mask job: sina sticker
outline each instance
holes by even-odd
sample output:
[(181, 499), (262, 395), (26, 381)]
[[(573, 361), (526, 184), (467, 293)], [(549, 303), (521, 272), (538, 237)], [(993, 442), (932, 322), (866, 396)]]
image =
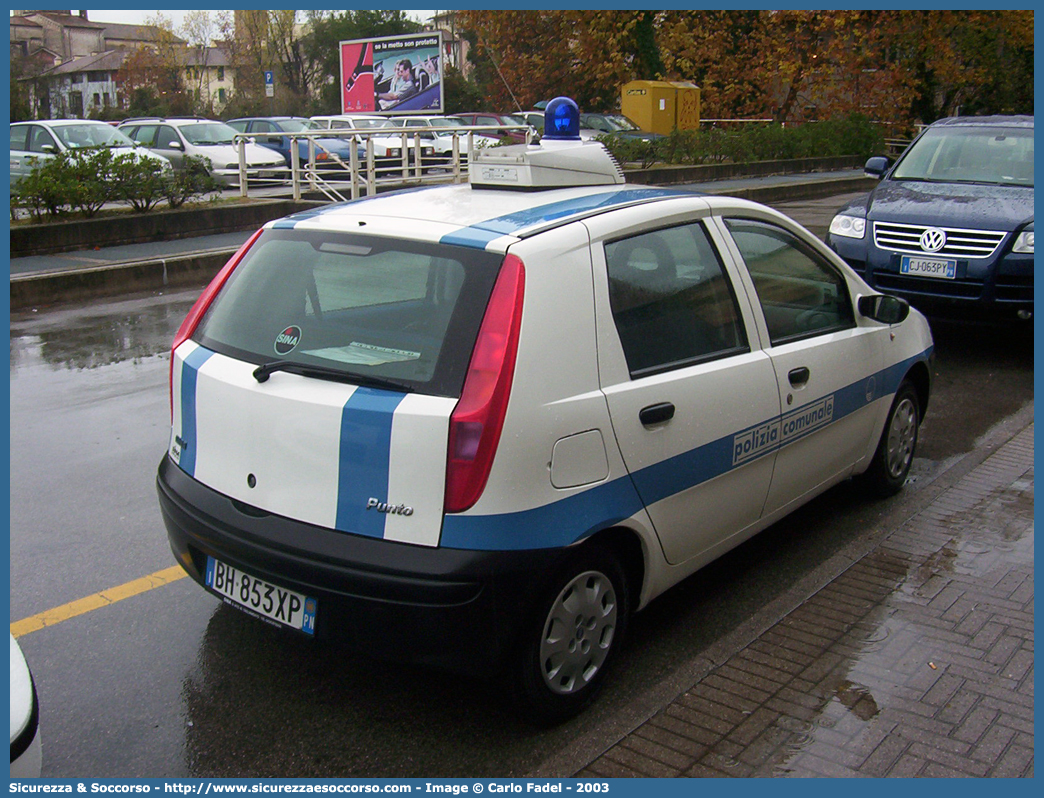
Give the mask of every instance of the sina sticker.
[(277, 354), (282, 356), (288, 354), (296, 348), (300, 341), (302, 333), (300, 328), (296, 326), (289, 326), (280, 333), (275, 340), (274, 349)]

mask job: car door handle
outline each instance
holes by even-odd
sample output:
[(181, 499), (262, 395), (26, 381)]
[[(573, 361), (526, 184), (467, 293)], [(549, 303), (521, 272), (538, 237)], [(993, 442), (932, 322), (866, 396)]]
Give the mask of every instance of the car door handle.
[(639, 419), (643, 426), (649, 427), (669, 421), (673, 418), (675, 411), (675, 406), (669, 402), (664, 402), (644, 407), (639, 413)]
[(800, 367), (790, 371), (788, 375), (790, 383), (796, 390), (803, 387), (808, 383), (810, 376), (810, 370), (806, 367)]

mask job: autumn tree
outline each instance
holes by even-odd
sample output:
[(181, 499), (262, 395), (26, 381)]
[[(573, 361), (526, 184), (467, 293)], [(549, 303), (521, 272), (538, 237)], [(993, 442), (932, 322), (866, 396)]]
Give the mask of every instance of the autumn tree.
[(929, 122), (959, 108), (975, 112), (1032, 112), (1033, 16), (1032, 11), (715, 10), (621, 11), (462, 11), (459, 19), (471, 32), (476, 80), (492, 108), (513, 108), (512, 96), (525, 106), (563, 93), (573, 97), (583, 107), (598, 111), (618, 104), (620, 85), (636, 78), (690, 81), (701, 87), (704, 118), (763, 118), (782, 123), (859, 114), (869, 119), (905, 124), (914, 114)]
[(954, 114), (1033, 113), (1034, 13), (1029, 10), (985, 11), (960, 10), (956, 11), (902, 11), (880, 12), (889, 29), (888, 44), (895, 59), (915, 78), (914, 92), (909, 104), (910, 114), (926, 122)]
[(187, 59), (187, 52), (184, 41), (176, 35), (172, 20), (159, 12), (146, 18), (146, 24), (154, 27), (157, 35), (153, 47), (155, 58), (153, 63), (157, 79), (156, 90), (162, 103), (173, 109), (170, 113), (186, 113), (191, 111), (191, 103), (185, 93), (182, 79)]
[(197, 113), (203, 113), (211, 111), (211, 101), (207, 79), (207, 70), (213, 40), (217, 31), (216, 19), (207, 11), (196, 10), (186, 14), (180, 31), (192, 55), (190, 68), (187, 73), (191, 82), (191, 87), (194, 100), (194, 108)]

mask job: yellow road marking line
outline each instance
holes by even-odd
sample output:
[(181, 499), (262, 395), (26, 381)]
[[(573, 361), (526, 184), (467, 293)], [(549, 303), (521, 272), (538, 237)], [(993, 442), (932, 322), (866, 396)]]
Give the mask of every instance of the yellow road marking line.
[(188, 575), (179, 565), (146, 576), (68, 603), (13, 623), (10, 627), (11, 634), (17, 638), (46, 627), (53, 626), (63, 621), (184, 578)]

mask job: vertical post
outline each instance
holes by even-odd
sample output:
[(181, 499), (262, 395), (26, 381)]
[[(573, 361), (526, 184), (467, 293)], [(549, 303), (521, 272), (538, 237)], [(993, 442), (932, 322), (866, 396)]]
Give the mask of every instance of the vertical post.
[(244, 198), (248, 197), (247, 172), (247, 167), (245, 151), (246, 137), (242, 135), (237, 136), (239, 169), (240, 196)]
[(293, 197), (294, 201), (300, 201), (302, 196), (301, 187), (301, 169), (299, 147), (299, 142), (295, 137), (290, 136), (291, 173), (292, 177)]

